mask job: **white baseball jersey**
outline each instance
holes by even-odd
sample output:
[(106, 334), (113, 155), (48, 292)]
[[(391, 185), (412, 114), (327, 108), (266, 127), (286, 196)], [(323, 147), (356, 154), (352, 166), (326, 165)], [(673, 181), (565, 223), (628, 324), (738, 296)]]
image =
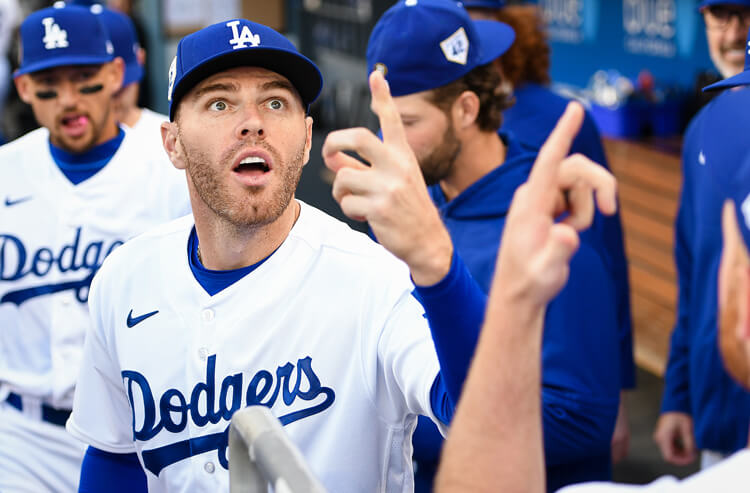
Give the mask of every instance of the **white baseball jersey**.
[(74, 382), (77, 377), (85, 333), (89, 323), (87, 301), (90, 281), (106, 256), (128, 239), (149, 228), (188, 213), (190, 209), (184, 172), (178, 172), (163, 155), (156, 157), (143, 154), (137, 142), (126, 136), (110, 162), (95, 175), (77, 185), (72, 185), (50, 156), (48, 130), (40, 128), (0, 148), (0, 296), (0, 400), (4, 400), (8, 392), (39, 398), (46, 404), (63, 409), (72, 407)]
[(151, 110), (147, 108), (141, 108), (141, 113), (139, 119), (133, 127), (122, 126), (126, 131), (141, 139), (145, 148), (151, 149), (162, 154), (166, 157), (166, 152), (163, 147), (160, 127), (161, 123), (169, 121), (169, 116)]
[(559, 493), (702, 493), (711, 492), (734, 493), (746, 493), (748, 489), (748, 471), (750, 471), (750, 450), (744, 449), (710, 467), (681, 480), (668, 476), (660, 478), (653, 482), (646, 485), (630, 485), (607, 483), (585, 483), (569, 486), (559, 490)]
[(228, 491), (227, 442), (229, 420), (233, 412), (252, 403), (270, 406), (328, 491), (366, 491), (401, 492), (413, 490), (411, 438), (418, 414), (433, 416), (429, 393), (439, 367), (423, 309), (411, 294), (414, 288), (405, 265), (367, 237), (303, 202), (300, 215), (285, 242), (258, 268), (212, 297), (196, 281), (189, 266), (187, 241), (193, 226), (192, 217), (183, 218), (134, 239), (110, 256), (93, 281), (90, 302), (92, 320), (68, 431), (93, 446), (112, 453), (137, 453), (146, 472), (150, 492)]

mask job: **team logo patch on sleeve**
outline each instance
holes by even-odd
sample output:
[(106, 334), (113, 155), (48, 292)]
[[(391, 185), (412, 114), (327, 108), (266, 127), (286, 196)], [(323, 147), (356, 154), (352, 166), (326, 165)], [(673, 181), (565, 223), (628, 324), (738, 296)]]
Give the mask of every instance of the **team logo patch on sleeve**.
[(440, 46), (446, 59), (451, 62), (463, 65), (467, 63), (469, 48), (469, 42), (468, 37), (463, 27), (461, 27), (454, 33), (440, 43)]

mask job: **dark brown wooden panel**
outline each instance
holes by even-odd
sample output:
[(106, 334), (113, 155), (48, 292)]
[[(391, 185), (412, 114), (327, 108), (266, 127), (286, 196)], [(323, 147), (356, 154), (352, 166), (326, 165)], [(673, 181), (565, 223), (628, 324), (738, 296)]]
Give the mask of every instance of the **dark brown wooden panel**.
[(631, 238), (626, 237), (625, 242), (627, 257), (641, 265), (647, 266), (654, 273), (663, 277), (671, 282), (676, 282), (676, 270), (674, 262), (674, 258), (670, 251), (645, 241), (636, 241)]
[(676, 274), (673, 256), (674, 226), (681, 184), (680, 162), (679, 156), (652, 149), (643, 144), (607, 139), (605, 146), (611, 168), (618, 181), (618, 190), (629, 268), (634, 335), (634, 348), (636, 361), (639, 366), (658, 375), (663, 375), (668, 355), (669, 340), (675, 317), (677, 295)]

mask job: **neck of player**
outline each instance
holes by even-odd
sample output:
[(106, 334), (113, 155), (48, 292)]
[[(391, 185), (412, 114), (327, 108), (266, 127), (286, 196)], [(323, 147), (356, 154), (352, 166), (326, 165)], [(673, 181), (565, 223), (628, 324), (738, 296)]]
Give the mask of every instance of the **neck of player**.
[(440, 181), (441, 188), (447, 199), (452, 200), (474, 183), (499, 166), (505, 161), (506, 153), (506, 146), (502, 140), (496, 132), (481, 131), (476, 125), (464, 131), (464, 135), (458, 135), (461, 145), (460, 149), (450, 173), (447, 177)]
[(247, 226), (239, 227), (226, 221), (218, 216), (203, 204), (199, 205), (191, 198), (196, 231), (198, 238), (202, 264), (208, 269), (215, 270), (231, 270), (249, 266), (259, 262), (269, 256), (284, 242), (300, 214), (300, 205), (296, 199), (292, 199), (282, 214), (273, 222), (258, 226)]

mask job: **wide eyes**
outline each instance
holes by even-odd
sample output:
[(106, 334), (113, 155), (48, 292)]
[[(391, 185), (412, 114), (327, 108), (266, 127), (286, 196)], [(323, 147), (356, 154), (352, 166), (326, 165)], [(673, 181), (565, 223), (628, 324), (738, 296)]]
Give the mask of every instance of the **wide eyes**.
[[(225, 111), (230, 108), (228, 104), (224, 99), (216, 99), (218, 100), (211, 101), (208, 105), (209, 110), (214, 111), (221, 112)], [(265, 103), (265, 107), (276, 112), (285, 108), (285, 102), (281, 99), (275, 98), (269, 100)]]
[(219, 111), (223, 111), (227, 109), (227, 103), (221, 100), (217, 100), (210, 103), (209, 108), (212, 110)]

